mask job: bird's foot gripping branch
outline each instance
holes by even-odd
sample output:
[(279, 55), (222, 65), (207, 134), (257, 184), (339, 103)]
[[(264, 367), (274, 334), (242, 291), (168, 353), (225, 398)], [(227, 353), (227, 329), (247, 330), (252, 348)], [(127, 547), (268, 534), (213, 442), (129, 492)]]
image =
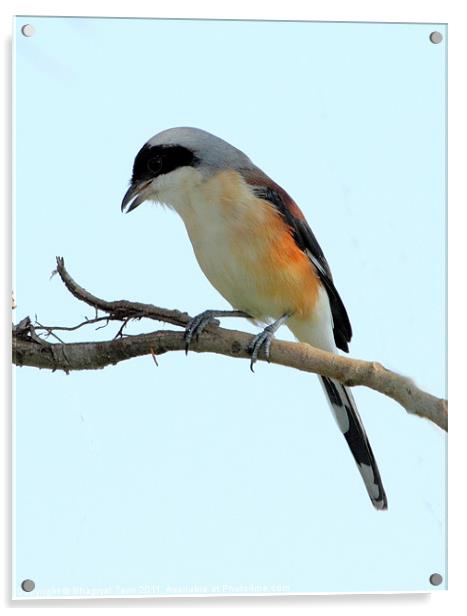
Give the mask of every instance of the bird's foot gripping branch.
[[(153, 305), (123, 300), (107, 301), (92, 294), (76, 283), (67, 271), (62, 258), (57, 258), (57, 273), (70, 293), (93, 308), (96, 316), (73, 326), (46, 326), (24, 317), (12, 330), (13, 363), (17, 365), (69, 372), (79, 370), (94, 370), (139, 356), (148, 355), (154, 359), (170, 351), (185, 351), (186, 343), (184, 330), (192, 319), (187, 313), (157, 307)], [(419, 389), (410, 379), (384, 368), (381, 364), (340, 356), (317, 349), (307, 344), (274, 340), (270, 347), (269, 362), (335, 379), (348, 386), (364, 386), (369, 387), (397, 401), (408, 412), (430, 420), (443, 429), (447, 430), (447, 402)], [(249, 346), (254, 338), (251, 334), (222, 328), (215, 324), (208, 324), (198, 339), (191, 340), (190, 349), (195, 352), (210, 352), (250, 360)], [(113, 338), (105, 341), (65, 342), (59, 338), (60, 332), (73, 331), (96, 324), (100, 327), (110, 324), (113, 320), (119, 324), (119, 328)], [(180, 330), (161, 330), (135, 335), (123, 334), (124, 326), (132, 319), (149, 319), (177, 326)]]

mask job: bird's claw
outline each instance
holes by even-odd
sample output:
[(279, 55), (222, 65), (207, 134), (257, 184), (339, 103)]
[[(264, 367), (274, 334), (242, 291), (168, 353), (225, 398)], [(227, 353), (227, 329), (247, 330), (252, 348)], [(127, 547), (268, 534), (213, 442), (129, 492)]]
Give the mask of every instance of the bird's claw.
[(184, 340), (185, 338), (185, 351), (186, 355), (193, 340), (198, 340), (200, 335), (208, 325), (214, 324), (219, 325), (220, 323), (218, 319), (214, 318), (213, 311), (206, 310), (190, 320), (185, 329)]
[(259, 356), (260, 351), (264, 346), (264, 355), (266, 360), (270, 363), (270, 349), (272, 341), (274, 337), (274, 331), (268, 325), (264, 330), (257, 335), (255, 337), (249, 344), (247, 348), (248, 351), (251, 355), (250, 366), (250, 370), (254, 373), (254, 366)]

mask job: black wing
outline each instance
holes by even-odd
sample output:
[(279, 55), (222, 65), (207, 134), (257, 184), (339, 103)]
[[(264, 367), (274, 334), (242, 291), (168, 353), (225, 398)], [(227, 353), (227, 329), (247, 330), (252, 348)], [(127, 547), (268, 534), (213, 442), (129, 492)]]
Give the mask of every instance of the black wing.
[(316, 238), (301, 211), (289, 195), (277, 185), (277, 189), (269, 186), (253, 186), (252, 190), (256, 196), (269, 202), (276, 208), (289, 228), (297, 245), (309, 258), (315, 267), (319, 277), (328, 294), (333, 321), (333, 332), (336, 346), (345, 352), (349, 350), (348, 344), (352, 336), (352, 329), (346, 309), (334, 285), (331, 271), (323, 252)]

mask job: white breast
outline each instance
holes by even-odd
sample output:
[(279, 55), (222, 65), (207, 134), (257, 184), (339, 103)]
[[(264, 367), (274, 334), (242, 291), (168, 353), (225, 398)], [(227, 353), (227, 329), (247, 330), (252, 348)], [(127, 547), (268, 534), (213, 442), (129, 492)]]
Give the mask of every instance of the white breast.
[(204, 273), (211, 283), (234, 308), (246, 311), (255, 318), (263, 321), (281, 316), (287, 309), (282, 298), (271, 301), (271, 297), (260, 296), (257, 277), (268, 275), (257, 266), (261, 263), (264, 241), (261, 229), (265, 227), (268, 205), (258, 207), (258, 202), (236, 172), (222, 172), (202, 182), (198, 171), (191, 169), (184, 172), (183, 181), (178, 181), (176, 187), (172, 184), (169, 190), (161, 191), (160, 199), (176, 210), (184, 222), (198, 262)]

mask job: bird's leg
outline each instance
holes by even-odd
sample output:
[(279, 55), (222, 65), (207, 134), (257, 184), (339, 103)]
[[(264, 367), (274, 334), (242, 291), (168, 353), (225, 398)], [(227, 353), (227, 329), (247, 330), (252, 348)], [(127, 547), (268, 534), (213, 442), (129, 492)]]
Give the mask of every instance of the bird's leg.
[(286, 313), (278, 319), (269, 325), (253, 339), (248, 346), (248, 351), (251, 355), (250, 368), (253, 373), (254, 371), (254, 365), (257, 361), (260, 350), (264, 345), (264, 352), (266, 360), (269, 362), (269, 353), (272, 340), (274, 337), (274, 333), (287, 321), (290, 316), (290, 313)]
[(185, 329), (185, 352), (188, 353), (189, 347), (193, 339), (198, 340), (199, 336), (209, 324), (215, 324), (219, 325), (219, 321), (214, 317), (224, 317), (228, 316), (237, 317), (252, 318), (249, 314), (239, 310), (206, 310), (190, 320)]

